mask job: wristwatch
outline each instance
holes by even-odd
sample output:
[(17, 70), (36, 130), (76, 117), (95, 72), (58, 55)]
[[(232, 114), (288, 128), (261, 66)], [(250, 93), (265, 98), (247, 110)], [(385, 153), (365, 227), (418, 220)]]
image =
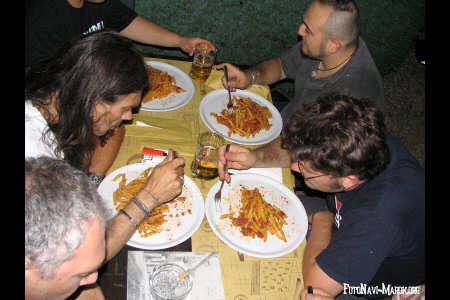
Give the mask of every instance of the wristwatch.
[(98, 174), (89, 172), (87, 175), (91, 182), (92, 182), (97, 186), (102, 182), (103, 178), (101, 178)]

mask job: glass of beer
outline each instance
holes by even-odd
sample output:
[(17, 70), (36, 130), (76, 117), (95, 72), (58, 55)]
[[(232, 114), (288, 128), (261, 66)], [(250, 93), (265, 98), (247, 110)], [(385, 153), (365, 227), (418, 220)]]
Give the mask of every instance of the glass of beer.
[(196, 178), (205, 179), (207, 180), (216, 178), (218, 175), (217, 167), (218, 163), (218, 155), (217, 151), (225, 142), (223, 138), (218, 134), (214, 132), (204, 132), (198, 137), (197, 147), (194, 159), (191, 166), (191, 173), (192, 177)]
[(194, 54), (192, 65), (190, 73), (190, 77), (194, 80), (198, 82), (205, 82), (210, 74), (215, 61), (216, 51), (207, 52), (208, 48), (205, 44), (201, 44), (200, 46), (195, 49)]

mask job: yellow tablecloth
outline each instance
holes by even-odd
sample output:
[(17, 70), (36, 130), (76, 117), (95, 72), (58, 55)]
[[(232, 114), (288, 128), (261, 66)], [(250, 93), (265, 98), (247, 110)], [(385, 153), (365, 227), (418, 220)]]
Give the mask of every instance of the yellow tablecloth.
[[(238, 253), (227, 246), (217, 238), (209, 226), (205, 217), (200, 228), (191, 238), (193, 252), (212, 251), (220, 253), (222, 277), (227, 300), (267, 300), (292, 299), (298, 280), (302, 282), (301, 265), (305, 242), (297, 249), (291, 253), (280, 258), (268, 259), (255, 258), (244, 255), (239, 259)], [(194, 82), (195, 92), (192, 100), (180, 109), (166, 112), (151, 112), (141, 110), (134, 118), (132, 125), (126, 125), (126, 135), (117, 157), (109, 171), (111, 172), (118, 168), (131, 163), (140, 162), (140, 155), (142, 148), (147, 147), (163, 149), (174, 149), (186, 160), (185, 172), (190, 177), (190, 167), (195, 151), (197, 138), (200, 132), (208, 131), (207, 127), (202, 123), (199, 113), (199, 106), (202, 99), (206, 94), (216, 89), (223, 88), (221, 81), (223, 71), (213, 69), (211, 75), (205, 83)], [(188, 74), (191, 66), (190, 62), (162, 59), (147, 58), (145, 59), (171, 64)], [(218, 179), (207, 181), (193, 178), (205, 198), (209, 190)], [(271, 101), (270, 89), (266, 86), (252, 86), (249, 90), (258, 94)], [(294, 179), (289, 169), (283, 169), (283, 184), (292, 189), (294, 185)], [(133, 125), (138, 121), (164, 128), (162, 129)]]

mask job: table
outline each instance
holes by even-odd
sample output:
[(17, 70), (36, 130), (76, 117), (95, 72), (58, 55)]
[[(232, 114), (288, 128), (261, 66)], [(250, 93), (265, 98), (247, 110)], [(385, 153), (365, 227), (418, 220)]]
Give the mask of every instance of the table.
[[(217, 238), (210, 228), (205, 217), (199, 229), (190, 239), (179, 245), (165, 250), (170, 251), (190, 251), (201, 252), (206, 251), (219, 252), (221, 263), (222, 278), (227, 300), (250, 300), (291, 299), (297, 286), (302, 282), (301, 265), (306, 240), (293, 252), (280, 258), (268, 259), (255, 258), (240, 254), (227, 246)], [(162, 149), (174, 149), (186, 160), (185, 172), (190, 177), (190, 165), (193, 159), (197, 138), (200, 132), (208, 131), (207, 127), (201, 121), (198, 109), (201, 101), (204, 96), (215, 89), (223, 88), (220, 81), (223, 72), (213, 69), (210, 78), (204, 83), (194, 82), (195, 92), (192, 100), (185, 106), (174, 111), (160, 112), (139, 111), (135, 116), (132, 124), (126, 126), (126, 136), (116, 159), (108, 172), (128, 164), (140, 162), (140, 154), (143, 147), (150, 147)], [(99, 271), (99, 283), (107, 300), (126, 299), (127, 265), (127, 251), (137, 249), (126, 245), (120, 252)], [(191, 66), (191, 62), (146, 57), (146, 60), (158, 61), (170, 64), (177, 67), (188, 74)], [(218, 179), (207, 181), (193, 178), (205, 198), (209, 190)], [(271, 101), (270, 89), (266, 86), (252, 86), (249, 90), (259, 94)], [(283, 170), (283, 184), (292, 189), (294, 185), (294, 178), (290, 170), (287, 168)], [(164, 129), (137, 126), (136, 121), (158, 126)]]

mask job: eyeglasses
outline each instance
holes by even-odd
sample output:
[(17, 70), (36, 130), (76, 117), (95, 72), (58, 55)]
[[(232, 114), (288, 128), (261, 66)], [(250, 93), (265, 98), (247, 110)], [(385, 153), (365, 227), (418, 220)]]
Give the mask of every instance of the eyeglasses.
[(316, 175), (314, 176), (305, 177), (302, 170), (303, 170), (303, 168), (301, 164), (300, 165), (300, 161), (297, 161), (298, 165), (299, 172), (303, 178), (304, 180), (305, 181), (320, 177), (325, 176), (327, 176), (327, 174)]

